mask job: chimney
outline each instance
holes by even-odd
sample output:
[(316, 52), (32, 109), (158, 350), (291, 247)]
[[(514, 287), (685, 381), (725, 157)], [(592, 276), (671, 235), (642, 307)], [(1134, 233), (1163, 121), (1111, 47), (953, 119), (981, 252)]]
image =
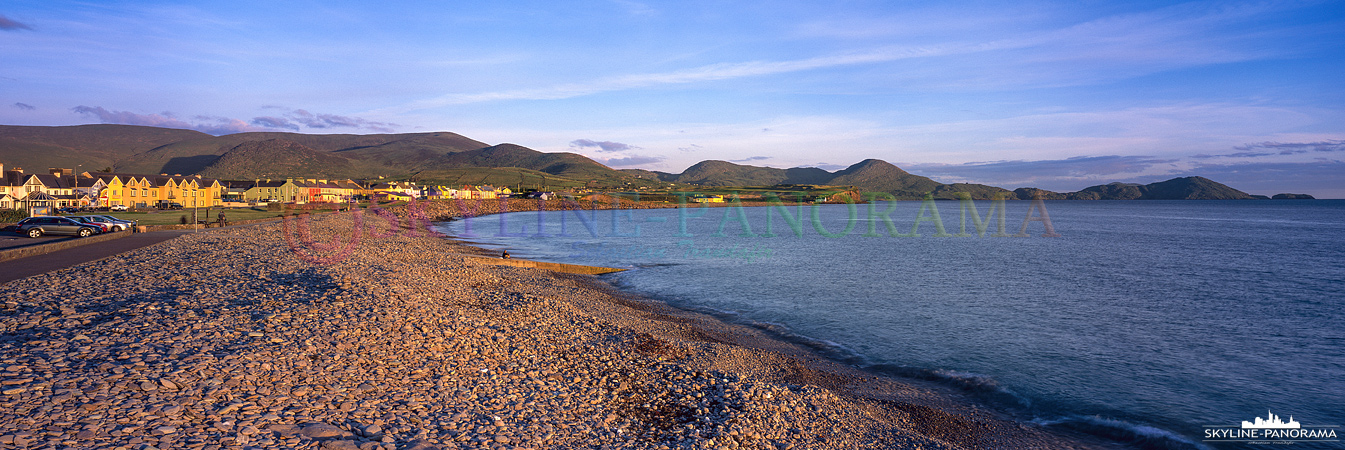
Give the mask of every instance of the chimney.
[(49, 175), (64, 176), (72, 175), (74, 171), (73, 169), (53, 168), (49, 168)]

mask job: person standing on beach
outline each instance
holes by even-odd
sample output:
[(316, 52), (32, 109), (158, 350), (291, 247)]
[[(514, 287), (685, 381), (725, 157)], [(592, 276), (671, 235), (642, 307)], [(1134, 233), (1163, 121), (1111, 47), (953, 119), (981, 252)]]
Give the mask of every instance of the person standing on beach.
[(226, 217), (224, 211), (220, 211), (218, 215), (218, 221), (221, 227), (222, 226), (226, 226), (227, 222)]

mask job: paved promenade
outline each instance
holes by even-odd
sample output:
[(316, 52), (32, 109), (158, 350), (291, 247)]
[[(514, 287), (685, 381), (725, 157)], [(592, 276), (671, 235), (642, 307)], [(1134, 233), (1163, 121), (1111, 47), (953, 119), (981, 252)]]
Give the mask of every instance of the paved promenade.
[(191, 230), (176, 230), (135, 234), (119, 239), (82, 246), (41, 255), (0, 262), (0, 284), (104, 258), (161, 242), (192, 232)]

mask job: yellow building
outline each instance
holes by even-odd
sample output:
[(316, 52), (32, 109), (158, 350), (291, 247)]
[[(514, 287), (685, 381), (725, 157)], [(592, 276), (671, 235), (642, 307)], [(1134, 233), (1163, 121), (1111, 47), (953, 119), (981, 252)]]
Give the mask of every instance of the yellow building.
[(80, 175), (91, 183), (100, 179), (106, 186), (98, 195), (99, 204), (106, 206), (120, 205), (145, 208), (154, 207), (161, 203), (177, 203), (187, 208), (218, 206), (222, 205), (223, 187), (217, 180), (204, 178), (198, 176), (117, 174), (111, 173), (86, 173)]
[(725, 203), (725, 198), (720, 195), (697, 195), (692, 198), (693, 202), (702, 203)]

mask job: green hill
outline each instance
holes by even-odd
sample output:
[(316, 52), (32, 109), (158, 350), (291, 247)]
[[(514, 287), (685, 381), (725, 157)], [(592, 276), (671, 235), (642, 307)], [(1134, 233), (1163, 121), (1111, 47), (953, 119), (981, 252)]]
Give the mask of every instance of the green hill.
[(292, 141), (281, 139), (271, 139), (263, 141), (244, 142), (226, 152), (197, 174), (213, 178), (244, 179), (299, 177), (342, 178), (357, 175), (349, 159), (326, 152), (322, 152)]
[(889, 193), (903, 199), (917, 199), (929, 195), (946, 200), (967, 195), (975, 199), (1009, 198), (1084, 199), (1248, 199), (1254, 196), (1202, 177), (1184, 177), (1146, 185), (1119, 183), (1092, 186), (1073, 193), (1059, 193), (1024, 187), (1012, 192), (999, 187), (969, 183), (946, 184), (908, 172), (883, 160), (868, 159), (833, 173), (816, 167), (775, 168), (744, 165), (718, 160), (702, 161), (677, 174), (637, 169), (615, 170), (576, 153), (544, 153), (514, 144), (489, 145), (451, 132), (355, 135), (260, 132), (214, 136), (190, 130), (121, 125), (84, 125), (57, 127), (0, 126), (0, 162), (9, 168), (22, 167), (33, 173), (43, 173), (50, 167), (98, 170), (109, 166), (121, 173), (197, 174), (228, 179), (295, 177), (424, 179), (449, 184), (480, 184), (548, 188), (581, 187), (609, 189), (667, 188), (669, 183), (719, 187), (750, 187), (761, 191), (784, 185), (819, 186)]
[(1236, 199), (1254, 199), (1255, 197), (1246, 193), (1203, 177), (1193, 176), (1172, 179), (1145, 185), (1129, 183), (1112, 183), (1104, 185), (1092, 186), (1076, 192), (1066, 194), (1066, 198), (1073, 200), (1209, 200)]
[(116, 167), (119, 162), (158, 147), (176, 142), (210, 136), (204, 133), (188, 130), (125, 125), (100, 124), (56, 127), (24, 126), (0, 126), (0, 160), (8, 168), (21, 167), (32, 173), (45, 173), (48, 167), (74, 168), (81, 164), (83, 170), (97, 170), (107, 167)]

